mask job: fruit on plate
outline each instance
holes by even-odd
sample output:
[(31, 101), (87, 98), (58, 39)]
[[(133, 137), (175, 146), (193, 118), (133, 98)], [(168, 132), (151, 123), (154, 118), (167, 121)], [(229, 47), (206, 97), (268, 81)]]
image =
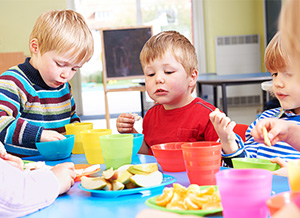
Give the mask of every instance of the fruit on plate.
[(131, 164), (128, 164), (124, 165), (118, 168), (117, 170), (119, 173), (119, 175), (121, 175), (125, 172), (126, 172), (129, 167), (133, 165)]
[[(83, 177), (81, 183), (82, 187), (89, 189), (101, 189), (109, 191), (115, 190), (114, 191), (134, 188), (141, 187), (148, 187), (158, 185), (162, 183), (163, 178), (163, 174), (159, 171), (158, 172), (158, 167), (156, 163), (152, 163), (150, 164), (127, 165), (121, 166), (118, 170), (113, 170), (113, 168), (108, 169), (102, 172), (102, 176), (98, 177)], [(137, 166), (136, 168), (133, 166)]]
[(169, 187), (164, 188), (163, 193), (155, 199), (156, 204), (160, 206), (165, 207), (168, 209), (185, 210), (209, 210), (222, 208), (219, 192), (217, 190), (216, 186), (201, 187), (195, 184), (192, 184), (187, 188), (177, 183), (173, 183), (173, 188), (167, 188)]
[(157, 163), (149, 163), (145, 164), (142, 164), (132, 165), (126, 170), (133, 174), (137, 174), (146, 175), (152, 173), (156, 171), (158, 171), (158, 167)]
[(113, 170), (113, 168), (111, 168), (105, 171), (103, 171), (102, 175), (104, 178), (105, 179), (109, 181), (113, 181), (117, 179), (118, 177), (118, 173), (120, 173), (116, 170)]
[(162, 173), (158, 171), (155, 171), (151, 173), (146, 175), (135, 174), (134, 176), (130, 177), (130, 180), (135, 184), (138, 186), (143, 187), (149, 187), (161, 184), (163, 177)]
[(126, 171), (123, 172), (123, 173), (118, 176), (117, 181), (122, 183), (123, 184), (128, 184), (126, 183), (130, 182), (130, 178), (134, 175), (132, 174), (126, 170)]
[(118, 181), (113, 181), (112, 184), (113, 189), (111, 189), (116, 191), (117, 190), (123, 190), (125, 186), (125, 185)]
[(81, 178), (81, 183), (82, 187), (86, 188), (87, 189), (103, 189), (106, 185), (107, 187), (107, 183), (104, 178), (100, 177), (88, 177), (84, 176), (82, 177)]

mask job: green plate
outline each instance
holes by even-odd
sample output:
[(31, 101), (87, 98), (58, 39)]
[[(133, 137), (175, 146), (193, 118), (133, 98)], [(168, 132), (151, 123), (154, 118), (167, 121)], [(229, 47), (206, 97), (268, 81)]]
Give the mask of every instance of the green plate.
[[(159, 195), (152, 197), (147, 200), (146, 200), (145, 204), (150, 207), (154, 209), (156, 209), (169, 212), (173, 212), (178, 214), (189, 215), (195, 215), (204, 216), (210, 214), (219, 213), (217, 212), (222, 212), (223, 208), (214, 209), (210, 210), (176, 210), (168, 209), (164, 207), (157, 205), (155, 201), (156, 199)], [(200, 186), (200, 188), (201, 190), (206, 188), (210, 186)], [(217, 186), (214, 187), (217, 189)]]

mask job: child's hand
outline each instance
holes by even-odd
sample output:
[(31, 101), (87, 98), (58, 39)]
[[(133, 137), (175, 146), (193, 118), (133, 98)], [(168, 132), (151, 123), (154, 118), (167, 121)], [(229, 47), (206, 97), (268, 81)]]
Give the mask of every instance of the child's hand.
[(136, 133), (138, 132), (134, 129), (135, 117), (135, 116), (131, 114), (121, 113), (117, 119), (116, 126), (119, 133)]
[(282, 120), (274, 118), (267, 118), (258, 122), (253, 128), (251, 132), (252, 137), (253, 135), (254, 140), (260, 143), (264, 143), (264, 138), (262, 128), (265, 127), (268, 132), (268, 136), (270, 140), (272, 145), (276, 144), (279, 141), (286, 141), (289, 133), (288, 130), (288, 126), (291, 125), (297, 125), (283, 120)]
[(277, 163), (280, 167), (281, 168), (275, 171), (272, 172), (274, 173), (272, 174), (281, 176), (285, 176), (289, 175), (287, 173), (287, 163), (285, 161), (278, 157), (274, 158), (269, 160), (273, 163)]
[(1, 158), (9, 163), (14, 166), (22, 170), (24, 169), (24, 164), (21, 158), (18, 157), (7, 153), (3, 155), (2, 154)]
[(44, 142), (53, 141), (65, 139), (65, 136), (55, 131), (51, 130), (43, 130), (41, 136), (40, 142)]
[(52, 171), (56, 176), (57, 177), (60, 184), (60, 190), (59, 194), (62, 194), (68, 191), (74, 184), (74, 180), (76, 176), (75, 171), (74, 164), (70, 162), (64, 162), (66, 163), (59, 164), (55, 166), (51, 169)]
[(236, 136), (233, 130), (236, 124), (233, 120), (232, 122), (229, 117), (228, 117), (218, 109), (214, 110), (216, 111), (211, 112), (209, 116), (212, 123), (220, 139), (224, 153), (227, 154), (233, 153), (238, 150), (238, 147), (236, 141), (235, 143)]

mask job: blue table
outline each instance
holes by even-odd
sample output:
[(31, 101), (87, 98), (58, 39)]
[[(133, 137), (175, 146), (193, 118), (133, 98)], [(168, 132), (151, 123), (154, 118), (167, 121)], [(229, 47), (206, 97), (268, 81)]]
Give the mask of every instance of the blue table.
[[(217, 108), (217, 86), (221, 86), (222, 90), (222, 109), (225, 114), (229, 114), (227, 112), (227, 100), (226, 87), (230, 85), (234, 85), (253, 84), (261, 83), (267, 81), (272, 80), (272, 75), (268, 72), (262, 72), (260, 73), (252, 73), (238, 74), (222, 75), (218, 75), (215, 73), (199, 74), (197, 81), (198, 85), (198, 92), (199, 96), (201, 96), (202, 88), (201, 90), (201, 85), (212, 85), (213, 87), (214, 100), (214, 104)], [(263, 90), (264, 95), (263, 97), (265, 101), (266, 95), (267, 94)]]
[[(115, 199), (113, 198), (104, 198), (94, 197), (88, 192), (86, 192), (78, 188), (79, 182), (76, 182), (74, 186), (64, 195), (58, 197), (54, 203), (48, 207), (29, 215), (30, 218), (39, 217), (47, 217), (64, 218), (68, 217), (73, 218), (93, 217), (114, 218), (134, 218), (139, 212), (149, 207), (145, 205), (145, 201), (149, 198), (160, 193), (152, 193), (146, 196), (138, 195), (121, 196)], [(273, 194), (275, 194), (289, 190), (288, 182), (286, 177), (273, 176), (273, 187), (272, 185)], [(51, 165), (55, 165), (62, 162), (72, 161), (76, 164), (88, 164), (84, 155), (72, 155), (71, 157), (62, 161), (46, 161), (46, 164)], [(185, 186), (190, 185), (186, 172), (170, 173), (172, 172), (162, 172), (166, 174), (173, 176), (177, 179), (177, 182)], [(153, 156), (143, 155), (137, 155), (132, 161), (133, 164), (157, 162)], [(35, 157), (25, 158), (24, 159), (36, 161), (45, 161), (40, 155)], [(215, 217), (219, 218), (223, 217), (221, 213), (217, 213), (207, 217)], [(101, 165), (101, 169), (105, 169), (105, 165)], [(159, 167), (161, 172), (163, 170)]]

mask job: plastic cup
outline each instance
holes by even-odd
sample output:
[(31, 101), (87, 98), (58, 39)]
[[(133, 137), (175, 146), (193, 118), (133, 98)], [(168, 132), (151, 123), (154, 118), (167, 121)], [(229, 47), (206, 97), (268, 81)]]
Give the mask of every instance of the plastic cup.
[(182, 145), (183, 156), (188, 177), (191, 184), (206, 185), (216, 185), (215, 174), (220, 170), (221, 156), (221, 143), (218, 142), (202, 141), (198, 142), (186, 143)]
[(105, 164), (107, 169), (111, 168), (116, 169), (123, 165), (132, 163), (131, 162), (132, 157), (133, 141), (133, 135), (131, 134), (114, 134), (110, 135), (106, 135), (102, 136), (99, 137), (102, 150), (104, 161)]
[(288, 178), (290, 189), (291, 191), (295, 192), (299, 192), (300, 190), (300, 160), (289, 160), (287, 164), (288, 174)]
[(83, 144), (84, 152), (88, 163), (91, 164), (104, 164), (104, 160), (103, 158), (101, 146), (100, 142), (99, 137), (104, 135), (108, 135), (112, 134), (112, 130), (110, 129), (93, 129), (91, 130), (87, 130), (81, 131), (81, 135)]
[(73, 123), (69, 124), (66, 124), (65, 127), (67, 136), (68, 135), (75, 135), (75, 141), (74, 146), (72, 152), (74, 154), (83, 154), (84, 152), (82, 140), (80, 132), (84, 130), (88, 130), (93, 129), (93, 123)]
[(226, 170), (223, 170), (217, 173), (216, 172), (216, 177), (217, 183), (221, 198), (221, 202), (223, 207), (223, 217), (226, 218), (267, 218), (268, 214), (268, 210), (266, 202), (271, 196), (272, 182), (272, 172), (268, 170), (262, 169), (230, 169)]

